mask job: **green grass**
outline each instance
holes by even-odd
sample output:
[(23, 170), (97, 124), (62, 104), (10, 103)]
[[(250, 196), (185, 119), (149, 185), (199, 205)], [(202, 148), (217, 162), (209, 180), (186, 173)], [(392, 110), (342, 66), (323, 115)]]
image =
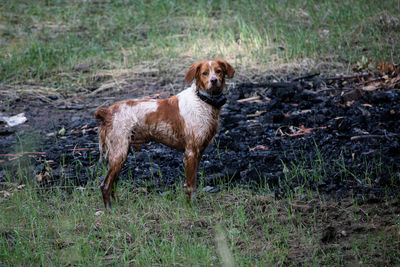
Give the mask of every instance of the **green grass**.
[[(267, 71), (283, 69), (320, 69), (347, 71), (362, 58), (369, 58), (373, 61), (387, 60), (399, 63), (400, 42), (397, 33), (400, 27), (400, 5), (398, 1), (311, 1), (184, 1), (180, 0), (162, 1), (38, 1), (6, 0), (0, 4), (0, 80), (2, 84), (17, 83), (34, 83), (75, 92), (96, 81), (104, 70), (141, 70), (146, 67), (155, 67), (162, 73), (169, 76), (180, 74), (194, 59), (206, 59), (217, 56), (226, 58), (238, 69), (245, 72), (255, 68)], [(84, 70), (75, 67), (80, 64), (87, 64)]]
[[(70, 194), (58, 189), (48, 192), (43, 192), (30, 185), (20, 189), (10, 188), (12, 195), (2, 198), (0, 205), (0, 261), (3, 266), (24, 266), (33, 264), (47, 266), (74, 265), (91, 266), (124, 264), (138, 266), (162, 265), (207, 266), (234, 263), (241, 266), (307, 265), (333, 265), (355, 263), (385, 264), (395, 265), (400, 263), (399, 242), (400, 222), (393, 207), (398, 201), (384, 202), (386, 217), (382, 218), (382, 211), (370, 204), (351, 205), (351, 200), (344, 201), (342, 206), (325, 201), (301, 201), (295, 198), (278, 202), (269, 194), (252, 193), (242, 189), (226, 189), (217, 194), (201, 193), (191, 207), (186, 204), (183, 192), (164, 195), (132, 192), (129, 185), (123, 185), (119, 188), (120, 202), (114, 205), (113, 210), (105, 213), (98, 212), (103, 209), (99, 192), (88, 187), (83, 190), (74, 189)], [(326, 233), (329, 226), (335, 227), (332, 240), (322, 241)]]
[[(0, 184), (0, 266), (46, 265), (76, 265), (89, 266), (108, 265), (161, 266), (179, 265), (190, 266), (230, 266), (325, 265), (329, 266), (363, 264), (395, 266), (400, 264), (400, 227), (398, 198), (381, 200), (377, 203), (362, 202), (359, 198), (350, 197), (337, 202), (327, 200), (307, 186), (322, 181), (325, 168), (334, 168), (347, 177), (354, 175), (355, 182), (368, 185), (380, 176), (382, 161), (366, 162), (365, 174), (353, 174), (339, 161), (330, 166), (319, 153), (318, 158), (311, 162), (306, 159), (287, 165), (283, 184), (307, 178), (301, 186), (287, 194), (283, 200), (276, 200), (266, 186), (255, 192), (240, 188), (223, 188), (222, 192), (215, 194), (201, 192), (192, 206), (187, 206), (182, 188), (162, 194), (146, 193), (147, 189), (122, 183), (119, 189), (120, 200), (111, 211), (104, 213), (97, 184), (92, 181), (83, 189), (62, 181), (70, 187), (55, 186), (50, 191), (31, 181), (37, 179), (28, 159), (21, 158), (13, 169), (3, 169), (6, 180)], [(256, 78), (264, 77), (261, 73), (320, 70), (334, 72), (349, 72), (353, 65), (370, 58), (374, 62), (386, 60), (399, 63), (400, 1), (192, 1), (40, 1), (4, 0), (0, 4), (0, 93), (10, 88), (14, 91), (54, 94), (59, 91), (64, 95), (89, 92), (88, 86), (155, 69), (159, 75), (183, 80), (183, 73), (194, 60), (223, 57), (235, 66), (239, 80), (256, 72)], [(75, 161), (77, 173), (86, 168), (94, 181), (105, 170), (100, 167), (92, 169)], [(18, 136), (16, 151), (31, 151), (17, 146), (25, 139), (32, 141), (27, 146), (36, 146), (34, 136)], [(398, 185), (398, 174), (393, 174), (393, 184)]]

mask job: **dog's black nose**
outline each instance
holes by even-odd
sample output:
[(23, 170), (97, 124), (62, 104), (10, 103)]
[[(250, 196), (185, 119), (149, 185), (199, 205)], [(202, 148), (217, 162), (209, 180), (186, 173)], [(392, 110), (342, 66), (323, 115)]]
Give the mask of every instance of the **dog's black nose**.
[(216, 84), (217, 82), (217, 78), (211, 78), (211, 82), (212, 84)]

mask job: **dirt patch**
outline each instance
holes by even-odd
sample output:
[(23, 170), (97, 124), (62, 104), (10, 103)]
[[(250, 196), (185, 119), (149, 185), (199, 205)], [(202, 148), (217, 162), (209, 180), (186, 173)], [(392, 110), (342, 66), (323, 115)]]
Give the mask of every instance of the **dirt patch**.
[[(399, 213), (399, 200), (388, 201), (380, 200), (359, 202), (355, 199), (347, 198), (340, 201), (322, 201), (315, 199), (308, 201), (290, 200), (273, 200), (265, 196), (248, 196), (248, 201), (245, 206), (245, 211), (249, 218), (257, 218), (248, 221), (248, 226), (253, 236), (259, 236), (257, 241), (261, 244), (271, 244), (268, 235), (274, 236), (280, 225), (286, 225), (285, 232), (281, 233), (284, 237), (288, 249), (285, 264), (290, 265), (294, 262), (307, 265), (316, 257), (328, 264), (333, 262), (346, 265), (350, 263), (373, 265), (392, 265), (396, 263), (396, 259), (399, 255), (399, 230), (397, 217)], [(359, 258), (368, 259), (368, 262), (359, 262)], [(266, 250), (259, 250), (260, 255)], [(331, 252), (336, 251), (336, 258)], [(323, 256), (330, 254), (329, 259)], [(267, 225), (268, 230), (264, 230)]]

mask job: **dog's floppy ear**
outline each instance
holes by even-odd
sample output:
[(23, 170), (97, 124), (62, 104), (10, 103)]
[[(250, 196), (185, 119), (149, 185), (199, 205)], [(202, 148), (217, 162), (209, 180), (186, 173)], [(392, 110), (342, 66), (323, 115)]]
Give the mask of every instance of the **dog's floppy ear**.
[(233, 67), (226, 61), (222, 59), (216, 59), (216, 61), (223, 69), (229, 78), (233, 78), (235, 71)]
[(190, 67), (185, 76), (185, 81), (186, 79), (187, 83), (191, 83), (195, 77), (199, 70), (202, 63), (203, 62), (196, 62)]

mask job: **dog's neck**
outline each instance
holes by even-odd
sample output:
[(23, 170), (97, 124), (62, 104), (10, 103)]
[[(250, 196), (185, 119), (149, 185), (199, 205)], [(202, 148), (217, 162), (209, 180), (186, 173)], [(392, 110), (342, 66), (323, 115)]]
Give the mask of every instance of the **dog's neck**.
[(193, 88), (194, 86), (196, 95), (204, 102), (218, 109), (219, 109), (226, 103), (227, 99), (225, 96), (222, 92), (218, 94), (211, 94), (205, 91), (201, 90), (194, 84), (192, 86)]

